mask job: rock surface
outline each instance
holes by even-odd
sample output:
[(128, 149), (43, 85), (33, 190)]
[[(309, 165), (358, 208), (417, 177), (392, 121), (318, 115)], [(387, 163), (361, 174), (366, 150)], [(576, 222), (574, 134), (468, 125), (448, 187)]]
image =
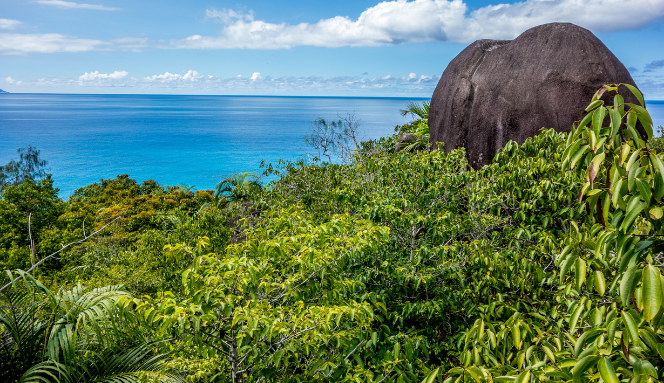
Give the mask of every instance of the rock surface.
[[(570, 131), (573, 122), (581, 119), (594, 93), (603, 85), (609, 83), (624, 83), (635, 84), (627, 69), (598, 38), (586, 29), (567, 23), (551, 23), (529, 29), (513, 40), (479, 40), (466, 47), (446, 68), (433, 94), (429, 115), (430, 139), (432, 143), (443, 142), (445, 151), (466, 147), (469, 163), (476, 169), (491, 162), (496, 152), (511, 140), (522, 143), (529, 137), (536, 135), (543, 128), (553, 128), (557, 131)], [(626, 87), (619, 90), (627, 102), (637, 102)]]

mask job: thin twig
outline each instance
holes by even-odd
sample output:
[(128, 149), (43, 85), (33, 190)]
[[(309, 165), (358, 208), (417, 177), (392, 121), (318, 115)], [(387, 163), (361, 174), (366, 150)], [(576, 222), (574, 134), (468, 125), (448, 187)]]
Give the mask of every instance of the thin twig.
[(29, 213), (28, 222), (28, 229), (30, 241), (31, 261), (31, 266), (34, 266), (34, 243), (31, 232), (31, 217), (32, 213)]
[[(26, 273), (32, 272), (35, 268), (48, 259), (53, 257), (72, 245), (80, 244), (84, 242), (88, 239), (94, 236), (103, 230), (108, 226), (118, 220), (122, 216), (118, 216), (110, 222), (105, 225), (101, 228), (88, 236), (84, 236), (84, 238), (78, 241), (72, 242), (66, 245), (62, 246), (62, 248), (55, 252), (45, 257), (41, 260), (32, 266)], [(1, 288), (0, 287), (0, 292), (1, 292), (23, 277), (20, 274), (17, 278), (11, 281)]]

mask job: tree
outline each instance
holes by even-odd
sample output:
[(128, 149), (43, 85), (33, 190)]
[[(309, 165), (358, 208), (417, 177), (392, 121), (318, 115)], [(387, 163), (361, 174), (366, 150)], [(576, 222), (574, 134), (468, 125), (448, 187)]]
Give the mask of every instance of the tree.
[(252, 173), (248, 172), (243, 172), (225, 178), (216, 186), (215, 195), (216, 199), (225, 198), (231, 202), (247, 200), (261, 191), (261, 185), (259, 181), (259, 177)]
[(418, 138), (406, 146), (401, 150), (406, 151), (412, 151), (419, 147), (427, 147), (429, 144), (429, 139), (430, 135), (429, 132), (428, 117), (430, 106), (430, 101), (424, 101), (421, 105), (411, 102), (407, 104), (406, 109), (399, 110), (402, 116), (410, 115), (416, 119), (408, 125), (415, 128), (408, 133), (413, 133)]
[(36, 261), (35, 257), (48, 254), (54, 250), (52, 246), (41, 242), (44, 236), (56, 223), (59, 216), (65, 212), (65, 204), (57, 195), (58, 189), (53, 189), (53, 182), (48, 174), (46, 178), (35, 183), (29, 179), (17, 185), (8, 185), (0, 195), (0, 257), (0, 268), (18, 268), (27, 269), (28, 265)]
[(318, 151), (319, 156), (324, 156), (328, 158), (328, 163), (332, 163), (332, 156), (336, 150), (343, 136), (341, 135), (340, 130), (343, 124), (341, 120), (328, 123), (324, 118), (319, 118), (313, 121), (312, 132), (310, 135), (304, 137), (305, 143), (311, 146)]
[(354, 113), (348, 113), (343, 117), (339, 117), (339, 120), (329, 122), (322, 118), (316, 119), (313, 123), (311, 134), (304, 137), (305, 143), (311, 146), (318, 151), (318, 155), (327, 157), (329, 165), (331, 164), (333, 155), (339, 158), (343, 161), (348, 162), (352, 160), (355, 153), (358, 153), (360, 146), (360, 131), (361, 121), (356, 117)]
[(182, 274), (185, 294), (180, 296), (170, 293), (134, 301), (150, 326), (160, 326), (182, 337), (183, 347), (200, 349), (204, 358), (220, 357), (224, 362), (217, 366), (217, 376), (233, 383), (284, 380), (337, 380), (343, 376), (346, 361), (361, 346), (372, 321), (374, 308), (370, 303), (356, 301), (351, 297), (362, 289), (362, 284), (345, 278), (339, 271), (385, 239), (388, 230), (376, 226), (366, 220), (355, 220), (348, 214), (334, 217), (326, 224), (316, 225), (296, 208), (288, 210), (275, 210), (253, 227), (247, 226), (247, 240), (229, 247), (225, 254), (206, 253), (207, 239), (202, 238), (194, 249), (182, 244), (170, 250), (195, 255), (193, 265)]
[(411, 102), (407, 104), (405, 109), (400, 109), (400, 114), (403, 116), (410, 115), (419, 119), (428, 120), (428, 116), (430, 107), (430, 101), (423, 101), (422, 105)]
[[(548, 266), (530, 275), (531, 281), (519, 284), (520, 277), (515, 278), (515, 288), (529, 292), (522, 309), (504, 304), (502, 299), (485, 308), (470, 328), (459, 335), (459, 343), (463, 345), (459, 366), (447, 371), (449, 381), (512, 380), (519, 382), (537, 380), (587, 382), (601, 380), (605, 382), (636, 381), (644, 382), (661, 381), (664, 377), (664, 323), (662, 262), (664, 227), (661, 221), (664, 192), (664, 155), (649, 147), (636, 129), (639, 121), (648, 137), (652, 137), (652, 123), (641, 94), (635, 87), (625, 84), (611, 84), (603, 87), (593, 96), (585, 117), (574, 125), (558, 158), (565, 172), (579, 178), (576, 212), (583, 213), (576, 220), (568, 220), (564, 233), (544, 241), (541, 233), (531, 233), (541, 243), (529, 257), (548, 252), (555, 254)], [(626, 87), (640, 103), (626, 103), (618, 91)], [(602, 96), (614, 92), (613, 105), (606, 107)]]
[(39, 158), (40, 151), (30, 145), (26, 148), (20, 148), (16, 150), (19, 155), (19, 161), (12, 160), (7, 164), (0, 167), (0, 193), (9, 185), (15, 186), (21, 184), (27, 180), (37, 183), (36, 182), (51, 175), (46, 172), (45, 168), (47, 161)]

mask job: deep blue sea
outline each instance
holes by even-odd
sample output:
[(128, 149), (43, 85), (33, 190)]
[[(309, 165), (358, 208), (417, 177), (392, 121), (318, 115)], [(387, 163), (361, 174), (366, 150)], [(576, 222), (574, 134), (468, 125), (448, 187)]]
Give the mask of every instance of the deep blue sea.
[[(165, 185), (188, 185), (200, 189), (211, 189), (224, 177), (234, 173), (248, 171), (260, 173), (260, 161), (275, 162), (279, 159), (293, 160), (315, 151), (305, 145), (303, 137), (310, 132), (312, 121), (318, 118), (333, 120), (352, 112), (361, 120), (361, 129), (366, 140), (391, 134), (395, 125), (407, 122), (409, 118), (400, 116), (399, 112), (409, 101), (420, 102), (424, 99), (391, 98), (258, 97), (234, 96), (26, 94), (25, 94), (0, 94), (0, 165), (18, 157), (15, 149), (32, 145), (41, 151), (62, 197), (69, 197), (77, 188), (125, 173), (140, 181), (152, 178)], [(647, 105), (656, 126), (664, 124), (664, 101), (649, 101)]]
[(62, 197), (69, 197), (77, 188), (122, 174), (128, 174), (139, 181), (153, 179), (164, 185), (188, 185), (200, 189), (211, 189), (224, 177), (237, 172), (251, 171), (259, 174), (261, 160), (276, 163), (278, 159), (294, 160), (316, 151), (304, 144), (303, 137), (310, 132), (313, 120), (323, 118), (329, 121), (353, 112), (361, 122), (362, 136), (367, 139), (377, 138), (392, 133), (395, 125), (410, 121), (398, 113), (409, 101), (420, 102), (425, 99), (389, 98), (254, 97), (159, 95), (82, 95), (60, 94), (0, 94), (0, 165), (18, 157), (15, 149), (34, 145), (46, 160)]

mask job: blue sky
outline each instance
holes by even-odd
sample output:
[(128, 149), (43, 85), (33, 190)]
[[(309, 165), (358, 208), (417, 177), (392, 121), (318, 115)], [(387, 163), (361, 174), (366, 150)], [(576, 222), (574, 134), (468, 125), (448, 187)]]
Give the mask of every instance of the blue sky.
[(496, 1), (452, 0), (338, 1), (298, 0), (268, 1), (263, 0), (229, 1), (219, 0), (161, 1), (111, 0), (0, 0), (0, 88), (13, 92), (316, 95), (356, 96), (430, 96), (447, 64), (467, 45), (477, 39), (512, 39), (530, 27), (550, 22), (572, 22), (592, 30), (629, 69), (648, 100), (664, 100), (664, 0), (528, 0), (510, 3)]

